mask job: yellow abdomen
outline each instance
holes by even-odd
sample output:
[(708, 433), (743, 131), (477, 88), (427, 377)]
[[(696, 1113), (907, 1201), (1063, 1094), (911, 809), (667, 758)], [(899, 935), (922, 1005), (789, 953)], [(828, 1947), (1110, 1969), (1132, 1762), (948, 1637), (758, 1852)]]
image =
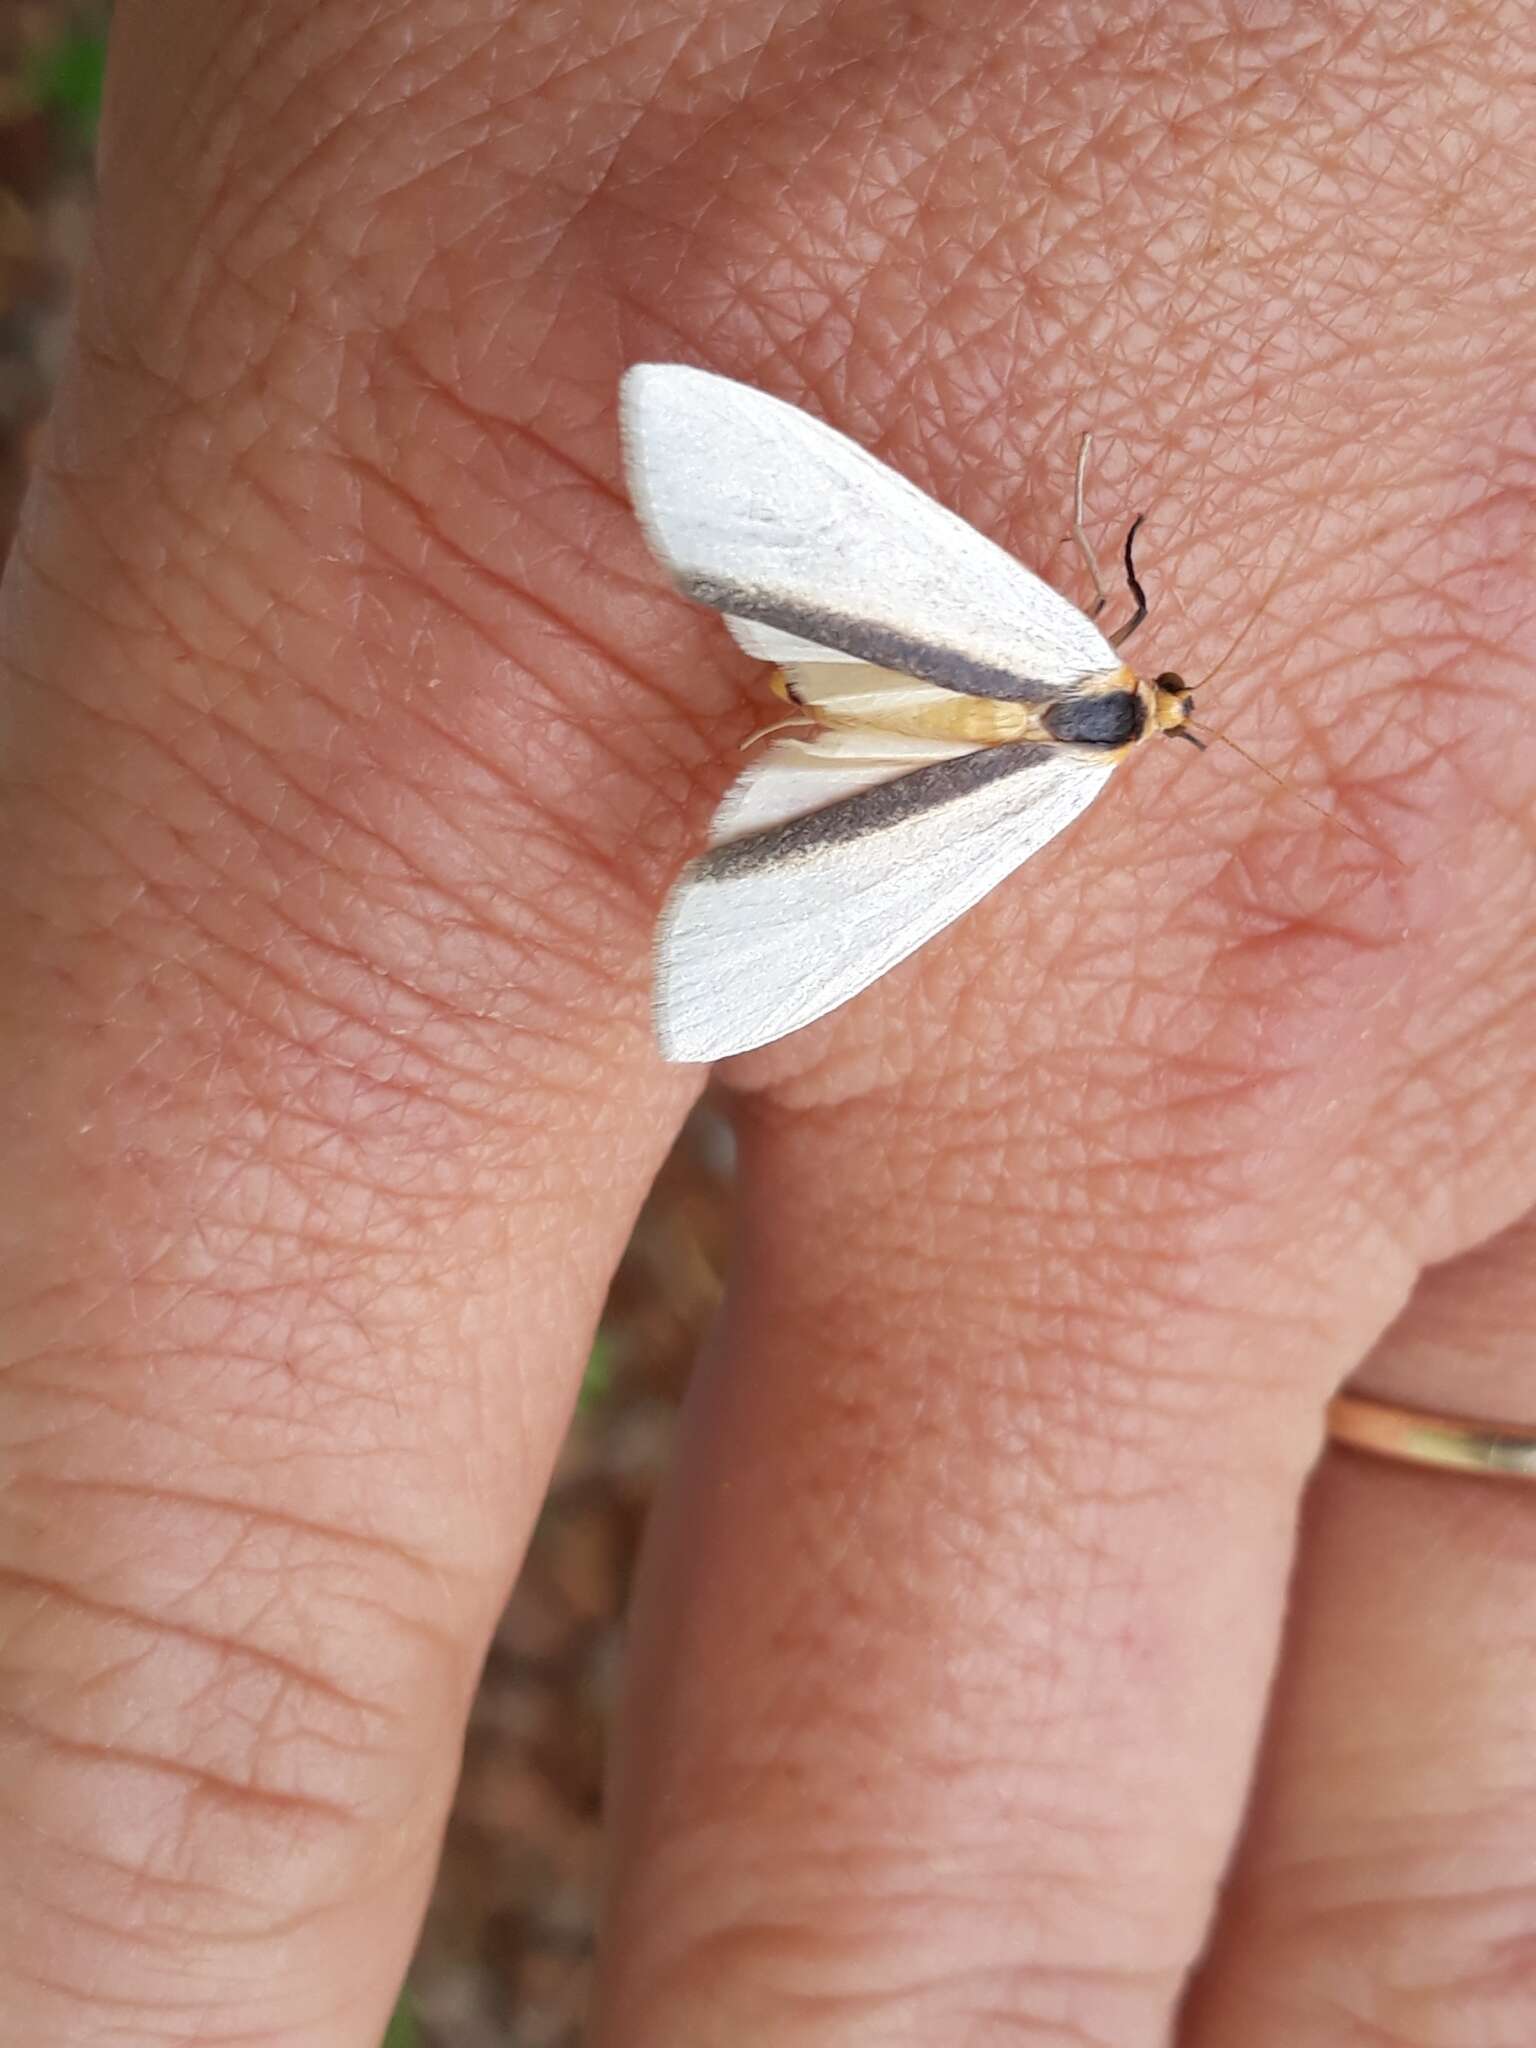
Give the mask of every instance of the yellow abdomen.
[(1032, 737), (1041, 731), (1038, 706), (957, 693), (885, 669), (862, 663), (806, 663), (775, 672), (771, 688), (784, 700), (800, 706), (820, 724), (830, 727), (872, 728), (914, 737), (965, 741), (975, 745), (997, 744)]

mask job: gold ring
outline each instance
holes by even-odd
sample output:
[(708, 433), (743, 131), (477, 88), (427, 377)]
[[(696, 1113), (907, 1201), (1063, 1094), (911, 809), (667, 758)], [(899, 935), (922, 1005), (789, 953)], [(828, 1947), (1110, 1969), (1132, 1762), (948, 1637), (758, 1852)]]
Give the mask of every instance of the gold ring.
[(1334, 1441), (1375, 1455), (1435, 1467), (1496, 1476), (1536, 1480), (1536, 1427), (1415, 1409), (1354, 1394), (1340, 1394), (1329, 1404), (1328, 1432)]

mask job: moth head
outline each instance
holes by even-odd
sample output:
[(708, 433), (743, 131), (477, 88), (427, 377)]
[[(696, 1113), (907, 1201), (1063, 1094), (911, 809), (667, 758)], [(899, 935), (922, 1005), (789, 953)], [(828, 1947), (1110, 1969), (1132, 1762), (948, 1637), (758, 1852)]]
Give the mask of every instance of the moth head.
[(1188, 740), (1192, 747), (1204, 747), (1205, 741), (1196, 739), (1188, 727), (1195, 694), (1183, 677), (1176, 675), (1170, 667), (1159, 676), (1153, 676), (1146, 687), (1152, 701), (1152, 726), (1154, 731), (1167, 733), (1176, 740)]

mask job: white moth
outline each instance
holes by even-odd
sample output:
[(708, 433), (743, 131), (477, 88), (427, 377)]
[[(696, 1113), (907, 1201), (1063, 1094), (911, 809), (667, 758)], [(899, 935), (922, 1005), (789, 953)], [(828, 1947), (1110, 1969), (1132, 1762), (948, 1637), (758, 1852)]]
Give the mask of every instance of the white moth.
[[(1063, 830), (1095, 799), (1121, 757), (1153, 733), (1183, 730), (1190, 690), (1175, 674), (1139, 679), (1114, 651), (1147, 609), (1125, 548), (1137, 613), (1114, 637), (992, 543), (848, 439), (793, 406), (725, 377), (677, 364), (642, 364), (627, 371), (620, 396), (623, 443), (632, 500), (651, 546), (684, 594), (720, 610), (745, 651), (779, 668), (772, 685), (811, 735), (774, 737), (727, 793), (712, 822), (708, 851), (685, 867), (662, 910), (657, 939), (655, 1017), (662, 1054), (676, 1062), (708, 1061), (761, 1046), (826, 1015), (915, 951)], [(1082, 541), (1080, 460), (1076, 532)]]

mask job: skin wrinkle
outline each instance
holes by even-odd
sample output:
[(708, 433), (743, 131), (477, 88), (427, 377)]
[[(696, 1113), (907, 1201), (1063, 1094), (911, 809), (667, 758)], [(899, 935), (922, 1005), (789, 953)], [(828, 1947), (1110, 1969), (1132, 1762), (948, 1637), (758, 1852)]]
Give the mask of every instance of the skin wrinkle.
[[(994, 1091), (974, 1120), (952, 1116), (942, 1137), (926, 1142), (911, 1103), (890, 1098), (890, 1129), (874, 1132), (868, 1145), (868, 1205), (841, 1224), (843, 1241), (857, 1252), (866, 1228), (884, 1245), (894, 1230), (904, 1257), (921, 1249), (929, 1206), (945, 1199), (944, 1165), (955, 1159), (968, 1169), (978, 1150), (997, 1170), (951, 1197), (956, 1217), (1054, 1226), (1086, 1201), (1088, 1215), (1107, 1180), (1116, 1182), (1116, 1213), (1128, 1211), (1127, 1191), (1140, 1178), (1165, 1180), (1174, 1160), (1194, 1178), (1204, 1166), (1226, 1165), (1227, 1179), (1210, 1187), (1229, 1201), (1240, 1191), (1245, 1144), (1232, 1142), (1229, 1125), (1212, 1126), (1220, 1138), (1203, 1151), (1190, 1126), (1191, 1111), (1212, 1104), (1249, 1105), (1249, 1142), (1262, 1140), (1272, 1126), (1281, 1095), (1267, 1104), (1262, 1080), (1251, 1076), (1247, 1090), (1240, 1085), (1241, 1062), (1211, 1062), (1222, 1083), (1215, 1091), (1199, 1085), (1208, 1061), (1184, 1056), (1170, 1073), (1167, 1048), (1182, 1043), (1175, 1034), (1154, 1035), (1128, 1072), (1090, 1050), (1076, 1055), (1069, 1047), (1024, 1071), (1024, 1085)], [(1019, 1186), (1010, 1170), (1009, 1131), (1041, 1097), (1070, 1105), (1071, 1115), (1035, 1134), (1028, 1182)], [(1130, 1120), (1115, 1108), (1116, 1096), (1107, 1086), (1099, 1109), (1092, 1083), (1117, 1081), (1147, 1108)], [(881, 1153), (881, 1140), (899, 1133), (903, 1139), (901, 1176), (894, 1181)], [(1168, 1217), (1179, 1190), (1166, 1187), (1144, 1213), (1150, 1221)], [(770, 1124), (758, 1127), (781, 1142), (787, 1132)], [(953, 1111), (953, 1080), (943, 1088)], [(1283, 1071), (1274, 1078), (1282, 1086), (1293, 1077)], [(1169, 1111), (1164, 1125), (1155, 1094)]]
[[(1529, 1972), (1530, 1887), (1500, 1887), (1467, 1895), (1453, 1887), (1405, 1900), (1400, 1869), (1383, 1872), (1380, 1899), (1299, 1917), (1291, 1926), (1253, 1931), (1256, 1939), (1277, 1952), (1263, 2017), (1286, 2030), (1305, 2015), (1323, 2041), (1385, 2038), (1415, 2048), (1436, 2048), (1465, 2039), (1492, 2038), (1465, 2032), (1520, 2008)], [(1303, 1954), (1325, 1953), (1332, 1961), (1332, 1980), (1327, 1986), (1297, 1981), (1287, 1968), (1286, 1948), (1293, 1941)], [(1466, 1961), (1447, 1967), (1441, 1962), (1440, 1947), (1450, 1938)], [(1403, 1981), (1405, 1959), (1415, 1958), (1411, 1981)]]
[[(889, 2026), (898, 2026), (915, 2041), (931, 2039), (934, 2024), (956, 2025), (957, 1992), (963, 1983), (971, 1994), (997, 1972), (982, 1973), (968, 1956), (936, 1979), (890, 1965), (888, 1931), (881, 1940), (846, 1929), (836, 1953), (814, 1914), (803, 1927), (768, 1922), (750, 1928), (731, 1922), (699, 1932), (686, 1978), (660, 1982), (659, 1994), (707, 2014), (716, 2006), (708, 1987), (744, 1984), (774, 1988), (751, 1997), (744, 2010), (749, 2027), (790, 2026), (797, 2021), (830, 2019), (830, 2038), (865, 2026), (874, 2009), (889, 2014), (881, 2039), (890, 2039)], [(1116, 2043), (1126, 2038), (1121, 2025), (1148, 2002), (1163, 2003), (1175, 1986), (1169, 1972), (1154, 1959), (1138, 1965), (1127, 1952), (1146, 1938), (1132, 1914), (1111, 1915), (1109, 1941), (1115, 1962), (1094, 1977), (1092, 1997), (1105, 2031), (1093, 2038)], [(1023, 2014), (1049, 1996), (1058, 1975), (1034, 1966), (1028, 1955), (1012, 1975), (1025, 1985), (1011, 1997), (1011, 2012)], [(839, 1963), (849, 1988), (835, 1991), (824, 1968), (819, 1984), (811, 1978), (821, 1961)], [(1106, 1900), (1090, 1895), (1082, 1900), (1083, 1917), (1104, 1920)], [(662, 1910), (683, 1915), (691, 1902), (681, 1888), (677, 1896), (662, 1896)], [(995, 1899), (968, 1905), (973, 1918), (982, 1925), (997, 1912)], [(920, 1926), (922, 1914), (894, 1915), (887, 1911), (883, 1919), (900, 1934), (905, 1920)], [(1060, 1979), (1068, 1994), (1088, 1991), (1076, 1974), (1067, 1970)]]
[[(338, 958), (366, 968), (377, 979), (377, 966), (373, 963), (364, 961), (353, 952), (340, 949), (314, 931), (294, 926), (312, 956), (315, 947), (330, 948)], [(559, 932), (558, 923), (548, 914), (547, 898), (538, 950), (545, 959), (555, 959), (558, 950), (553, 942)], [(466, 927), (484, 936), (486, 932), (485, 908), (482, 904), (465, 901), (460, 906), (464, 912)], [(252, 816), (245, 821), (252, 827), (252, 845), (268, 847), (273, 843), (273, 828), (270, 821)], [(398, 993), (408, 993), (426, 1001), (425, 991), (402, 979), (396, 969), (386, 974), (382, 985)], [(584, 933), (578, 946), (572, 933), (573, 945), (564, 957), (569, 964), (585, 967), (590, 956)], [(271, 958), (245, 955), (248, 965), (260, 967), (264, 977), (281, 981), (282, 977)], [(350, 1012), (332, 998), (330, 1005), (331, 1012), (359, 1025), (366, 1021), (362, 1012)], [(425, 908), (422, 913), (422, 930), (442, 931), (441, 916), (432, 918)], [(412, 864), (392, 846), (386, 851), (398, 857), (402, 874), (413, 873)], [(351, 828), (358, 822), (351, 814), (336, 812), (336, 822)], [(316, 999), (313, 985), (305, 983), (303, 991), (312, 1002)], [(178, 768), (190, 769), (193, 764), (173, 755)], [(292, 993), (298, 993), (301, 985), (289, 979), (287, 985)], [(248, 736), (242, 733), (238, 735), (242, 745), (253, 745)], [(219, 939), (220, 950), (227, 953), (229, 946), (227, 939)], [(498, 976), (493, 978), (498, 986), (505, 984), (506, 977)], [(311, 802), (319, 802), (317, 794), (310, 791), (307, 796)], [(177, 921), (168, 915), (168, 926), (173, 927)], [(229, 798), (220, 790), (221, 799), (228, 804)], [(102, 716), (92, 707), (80, 707), (92, 709), (92, 716)], [(76, 816), (76, 822), (84, 824), (84, 816)], [(514, 934), (507, 932), (501, 936), (510, 940)], [(183, 971), (190, 971), (185, 960), (182, 964)], [(210, 794), (214, 793), (214, 784), (208, 783)], [(173, 906), (167, 901), (166, 908), (169, 914)], [(364, 863), (359, 863), (359, 872), (364, 872)], [(294, 849), (298, 850), (299, 842), (294, 841)], [(99, 825), (92, 828), (99, 833)], [(145, 887), (150, 886), (146, 876)]]
[[(587, 753), (596, 756), (612, 769), (622, 771), (627, 776), (632, 767), (625, 747), (610, 741), (605, 729), (599, 728), (582, 732), (581, 737)], [(591, 837), (578, 836), (577, 814), (573, 805), (567, 830), (572, 834), (574, 852), (592, 854), (601, 842)], [(378, 553), (397, 579), (409, 585), (415, 581), (398, 561), (392, 561), (381, 548)], [(563, 630), (568, 630), (566, 623), (549, 605), (535, 605), (551, 623)], [(617, 885), (624, 880), (623, 871), (611, 856), (596, 864), (606, 867)], [(643, 887), (646, 893), (645, 907), (649, 909), (649, 898), (655, 894), (649, 876), (643, 876), (634, 893), (638, 896)], [(604, 650), (594, 647), (593, 651), (604, 664), (624, 671), (627, 665), (613, 661)], [(590, 789), (590, 781), (572, 776), (568, 778), (573, 790), (583, 786)], [(438, 594), (431, 584), (422, 584), (421, 593), (436, 602)], [(682, 809), (680, 796), (669, 808), (674, 816)], [(549, 794), (556, 800), (562, 793), (557, 785)], [(573, 646), (578, 644), (575, 634), (570, 634)]]
[[(107, 1922), (107, 1931), (125, 1940), (144, 1933), (156, 1938), (164, 1931), (168, 1953), (172, 1918), (183, 1932), (211, 1933), (215, 1923), (205, 1925), (187, 1910), (189, 1903), (216, 1906), (228, 1917), (219, 1925), (238, 1947), (270, 1942), (273, 1936), (295, 1931), (299, 1921), (277, 1919), (257, 1911), (249, 1926), (236, 1926), (241, 1909), (252, 1902), (236, 1887), (222, 1887), (211, 1877), (185, 1879), (145, 1867), (143, 1863), (116, 1858), (96, 1848), (73, 1840), (68, 1846), (69, 1862), (92, 1875), (87, 1896), (99, 1906), (118, 1880), (123, 1880), (124, 1912), (122, 1924)], [(34, 1873), (40, 1869), (53, 1845), (34, 1829)], [(59, 1887), (46, 1888), (49, 1911), (70, 1912)]]
[[(369, 481), (381, 490), (394, 490), (379, 473), (371, 471), (354, 461), (351, 465), (352, 471), (362, 481)], [(445, 535), (431, 530), (431, 539), (435, 545), (446, 548), (449, 544)], [(594, 651), (604, 662), (612, 662), (615, 657), (606, 649), (595, 646)], [(504, 596), (512, 594), (512, 587), (500, 578), (496, 578), (496, 586)], [(511, 659), (511, 646), (494, 643), (495, 652)], [(479, 565), (470, 563), (462, 551), (455, 551), (455, 558), (466, 565), (479, 570)], [(555, 623), (570, 632), (569, 622), (552, 614)], [(520, 594), (530, 603), (537, 603), (536, 593), (525, 591)], [(34, 570), (39, 574), (44, 574), (40, 563), (34, 555), (31, 559)], [(428, 594), (436, 601), (441, 601), (441, 593), (431, 588)], [(397, 562), (392, 565), (398, 573), (404, 573), (405, 566), (403, 562)], [(55, 588), (63, 594), (67, 586), (56, 584)], [(162, 613), (160, 620), (161, 625), (168, 625), (168, 621)], [(400, 496), (402, 504), (410, 502), (402, 492)], [(105, 540), (105, 535), (98, 530), (96, 538)], [(471, 623), (466, 615), (461, 613), (466, 624)], [(637, 675), (632, 680), (641, 681)], [(421, 507), (415, 508), (420, 513)], [(423, 532), (430, 530), (424, 527)]]
[(0, 1713), (0, 1729), (9, 1748), (27, 1748), (45, 1754), (50, 1760), (109, 1767), (112, 1775), (127, 1780), (140, 1777), (186, 1788), (189, 1819), (199, 1806), (223, 1815), (236, 1814), (242, 1821), (289, 1829), (302, 1840), (307, 1828), (318, 1840), (360, 1832), (366, 1821), (351, 1798), (328, 1799), (306, 1792), (279, 1790), (175, 1757), (137, 1749), (118, 1732), (108, 1744), (69, 1736), (57, 1728), (35, 1728), (20, 1714), (8, 1708)]
[[(49, 1594), (42, 1648), (55, 1647), (54, 1686), (28, 1658), (29, 1629), (20, 1623), (6, 1649), (6, 1689), (18, 1702), (13, 1719), (26, 1722), (48, 1752), (100, 1730), (104, 1746), (130, 1755), (125, 1736), (146, 1756), (178, 1756), (185, 1763), (200, 1749), (224, 1776), (253, 1782), (278, 1776), (300, 1781), (334, 1784), (339, 1802), (380, 1813), (369, 1786), (395, 1773), (403, 1788), (410, 1780), (399, 1769), (409, 1756), (409, 1720), (378, 1702), (355, 1698), (320, 1666), (326, 1660), (340, 1670), (339, 1643), (303, 1660), (261, 1646), (254, 1640), (278, 1603), (280, 1582), (274, 1573), (265, 1608), (240, 1617), (248, 1642), (167, 1613), (140, 1613), (6, 1568), (5, 1585), (23, 1595)], [(414, 1657), (435, 1649), (439, 1706), (453, 1710), (474, 1678), (457, 1648), (401, 1611), (391, 1632)], [(91, 1667), (74, 1669), (62, 1651), (72, 1633), (89, 1634), (98, 1647)], [(213, 1591), (236, 1560), (214, 1557), (207, 1566)], [(359, 1630), (347, 1665), (366, 1671), (366, 1639)], [(129, 1711), (136, 1699), (151, 1700), (158, 1694), (165, 1704), (160, 1713)], [(77, 1616), (106, 1622), (106, 1627), (73, 1632), (68, 1624)], [(414, 1794), (404, 1789), (386, 1804), (409, 1803)], [(152, 1750), (143, 1746), (152, 1730), (160, 1735)]]
[[(380, 1451), (398, 1454), (415, 1439), (400, 1399), (316, 1404), (313, 1380), (304, 1370), (315, 1350), (356, 1326), (356, 1316), (325, 1314), (325, 1283), (319, 1278), (314, 1285), (321, 1298), (314, 1331), (282, 1350), (294, 1314), (275, 1291), (258, 1318), (242, 1299), (231, 1301), (241, 1325), (279, 1346), (275, 1360), (269, 1352), (259, 1373), (241, 1365), (262, 1352), (234, 1343), (227, 1368), (215, 1332), (204, 1343), (128, 1343), (103, 1353), (98, 1335), (95, 1375), (71, 1367), (93, 1356), (82, 1347), (62, 1353), (51, 1383), (18, 1375), (16, 1393), (34, 1393), (42, 1409), (52, 1405), (84, 1428), (96, 1410), (123, 1418), (151, 1464), (165, 1437), (181, 1447), (181, 1470), (194, 1450), (223, 1465), (231, 1456), (226, 1433), (233, 1424), (260, 1456), (269, 1487), (286, 1456), (297, 1464), (306, 1451), (331, 1453), (339, 1481), (348, 1452), (334, 1441), (336, 1423), (348, 1417), (355, 1422), (350, 1458), (364, 1466)], [(129, 1398), (115, 1391), (137, 1369), (159, 1377), (161, 1403), (146, 1411), (142, 1393)], [(444, 1402), (444, 1440), (470, 1450), (478, 1441), (468, 1413), (460, 1421)], [(166, 1405), (171, 1390), (199, 1398), (211, 1419), (201, 1430)], [(192, 1288), (180, 1279), (162, 1288), (165, 1320), (171, 1320)], [(405, 1385), (407, 1361), (390, 1346), (380, 1367)], [(154, 1290), (143, 1290), (147, 1323), (156, 1322)], [(86, 1336), (98, 1331), (108, 1316), (96, 1315), (83, 1325)], [(395, 1345), (402, 1344), (408, 1323), (401, 1313)], [(390, 1335), (382, 1313), (377, 1319), (381, 1341)], [(393, 1431), (378, 1427), (386, 1415), (396, 1420)], [(401, 1310), (409, 1306), (409, 1292), (399, 1289)], [(292, 1286), (301, 1292), (303, 1275)]]
[[(75, 1905), (56, 1899), (50, 1902), (50, 1911), (62, 1924), (86, 1933), (104, 1945), (115, 1945), (127, 1939), (145, 1952), (171, 1958), (184, 1946), (188, 1930), (184, 1922), (179, 1919), (163, 1930), (149, 1925), (145, 1915), (136, 1916), (131, 1927), (100, 1912), (87, 1912)], [(270, 1939), (268, 1929), (253, 1929), (250, 1938), (254, 1944)]]
[[(218, 1242), (214, 1228), (221, 1219), (214, 1205), (225, 1192), (235, 1190), (262, 1149), (262, 1134), (252, 1133), (241, 1141), (213, 1148), (211, 1156), (225, 1167), (225, 1183), (207, 1191), (208, 1206), (196, 1227), (195, 1250), (206, 1255), (189, 1262), (198, 1282), (215, 1266), (214, 1247), (222, 1254), (231, 1285), (240, 1284), (239, 1310), (247, 1315), (267, 1292), (275, 1304), (291, 1303), (295, 1268), (290, 1261), (285, 1276), (262, 1287), (255, 1276), (274, 1270), (267, 1250), (293, 1250), (302, 1246), (332, 1270), (343, 1270), (347, 1260), (376, 1269), (385, 1253), (412, 1247), (413, 1259), (400, 1270), (409, 1272), (423, 1236), (437, 1240), (449, 1272), (457, 1256), (469, 1264), (469, 1216), (443, 1199), (434, 1206), (416, 1199), (396, 1171), (384, 1190), (392, 1203), (411, 1196), (413, 1227), (407, 1227), (381, 1199), (380, 1190), (356, 1179), (348, 1191), (344, 1176), (324, 1175), (333, 1196), (346, 1192), (362, 1198), (353, 1205), (354, 1227), (331, 1237), (309, 1230), (303, 1209), (306, 1181), (296, 1164), (287, 1161), (279, 1171), (253, 1184), (268, 1202), (277, 1193), (291, 1208), (283, 1220), (239, 1210), (228, 1215), (225, 1241)], [(150, 1283), (167, 1286), (169, 1276), (160, 1268), (163, 1252), (158, 1252), (122, 1277), (128, 1285), (145, 1291)], [(245, 1269), (235, 1247), (258, 1253)], [(147, 1300), (138, 1326), (154, 1323)], [(143, 1186), (146, 1201), (165, 1177)], [(66, 1354), (50, 1346), (50, 1355), (60, 1359)], [(325, 1172), (325, 1161), (306, 1162)], [(342, 1221), (341, 1204), (335, 1204), (338, 1222)], [(498, 1241), (487, 1232), (486, 1243)]]
[(19, 1591), (36, 1593), (48, 1601), (57, 1598), (67, 1613), (71, 1606), (127, 1628), (178, 1640), (194, 1647), (227, 1653), (234, 1670), (246, 1665), (281, 1679), (301, 1697), (311, 1692), (318, 1700), (350, 1709), (361, 1727), (372, 1721), (400, 1725), (401, 1716), (391, 1712), (383, 1700), (371, 1701), (351, 1693), (321, 1672), (310, 1669), (244, 1638), (200, 1627), (181, 1619), (138, 1610), (124, 1604), (90, 1595), (59, 1580), (15, 1569), (0, 1561), (0, 1583)]
[[(301, 925), (289, 915), (289, 927), (309, 952), (322, 951), (348, 966), (365, 971), (376, 986), (395, 996), (408, 996), (424, 1009), (433, 1005), (427, 991), (403, 976), (398, 969), (383, 970), (352, 948), (343, 948), (318, 931)], [(209, 929), (206, 938), (294, 996), (303, 995), (312, 1003), (322, 1003), (330, 1019), (363, 1027), (375, 1023), (377, 1011), (350, 1008), (336, 996), (320, 997), (311, 984), (284, 976), (270, 955), (241, 952)], [(99, 822), (64, 803), (57, 791), (40, 792), (59, 814), (83, 831), (89, 830), (114, 854), (126, 853), (131, 838), (119, 844), (108, 838)], [(146, 869), (139, 884), (140, 900), (161, 904), (167, 928), (179, 929), (181, 903), (160, 889)], [(238, 805), (230, 801), (231, 814), (248, 828), (252, 849), (282, 842), (284, 836), (269, 820), (241, 813)], [(466, 928), (483, 932), (484, 922), (466, 902), (455, 906), (464, 912)], [(425, 907), (420, 918), (421, 933), (442, 932), (442, 919), (429, 917)], [(172, 755), (173, 765), (190, 774), (196, 772), (191, 763)], [(207, 892), (182, 891), (186, 900), (196, 905)], [(199, 777), (210, 795), (223, 793), (211, 779)], [(375, 840), (374, 846), (395, 858), (397, 850)], [(351, 826), (354, 820), (338, 812), (334, 821)], [(301, 851), (301, 841), (288, 840), (291, 851)], [(178, 963), (184, 972), (195, 972), (185, 960)], [(214, 992), (216, 985), (204, 976), (204, 985)], [(401, 873), (411, 871), (402, 856)], [(359, 879), (368, 870), (359, 862)], [(510, 941), (512, 932), (498, 935)]]
[[(611, 659), (607, 650), (600, 647), (594, 650), (602, 660), (607, 661)], [(440, 602), (440, 594), (434, 587), (427, 592), (434, 602)], [(601, 740), (601, 730), (598, 733), (590, 736), (588, 743)], [(536, 593), (525, 591), (524, 595), (537, 602)], [(505, 590), (507, 586), (498, 581), (498, 586)], [(565, 621), (557, 618), (555, 622), (564, 625)], [(638, 682), (642, 679), (636, 674), (633, 679)]]

